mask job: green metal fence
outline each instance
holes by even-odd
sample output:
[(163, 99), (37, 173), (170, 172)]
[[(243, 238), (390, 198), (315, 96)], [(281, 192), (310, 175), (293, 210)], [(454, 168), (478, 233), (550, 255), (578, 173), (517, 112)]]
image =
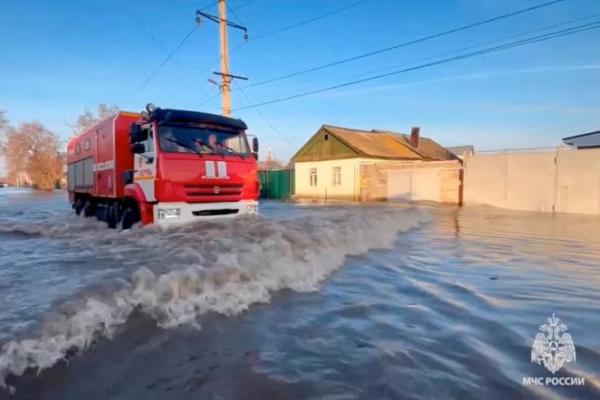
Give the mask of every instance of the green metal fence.
[(279, 199), (281, 200), (289, 198), (294, 192), (294, 170), (269, 170), (267, 171), (259, 171), (260, 191), (260, 198)]

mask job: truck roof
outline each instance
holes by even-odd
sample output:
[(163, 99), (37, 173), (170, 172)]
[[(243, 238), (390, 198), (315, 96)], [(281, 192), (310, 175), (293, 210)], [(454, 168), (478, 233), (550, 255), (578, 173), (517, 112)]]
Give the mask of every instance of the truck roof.
[(78, 138), (85, 133), (96, 129), (108, 121), (123, 116), (131, 117), (140, 118), (140, 113), (131, 112), (125, 111), (118, 111), (106, 117), (96, 123), (92, 126), (79, 132), (71, 137), (68, 141), (69, 142)]
[(191, 122), (211, 124), (230, 128), (243, 130), (247, 129), (246, 123), (240, 119), (231, 118), (220, 115), (202, 112), (181, 110), (156, 108), (150, 115), (152, 119), (158, 121), (187, 123)]

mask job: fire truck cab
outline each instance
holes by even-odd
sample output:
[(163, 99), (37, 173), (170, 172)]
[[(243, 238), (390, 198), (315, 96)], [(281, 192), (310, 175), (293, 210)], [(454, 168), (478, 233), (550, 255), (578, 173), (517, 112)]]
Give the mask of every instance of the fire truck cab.
[(70, 140), (67, 147), (68, 181), (69, 199), (76, 213), (96, 217), (111, 226), (128, 229), (137, 222), (167, 224), (200, 220), (204, 218), (235, 216), (257, 213), (259, 187), (256, 162), (259, 142), (254, 137), (250, 148), (246, 134), (247, 126), (243, 121), (218, 115), (191, 111), (157, 108), (150, 104), (142, 114), (120, 112)]

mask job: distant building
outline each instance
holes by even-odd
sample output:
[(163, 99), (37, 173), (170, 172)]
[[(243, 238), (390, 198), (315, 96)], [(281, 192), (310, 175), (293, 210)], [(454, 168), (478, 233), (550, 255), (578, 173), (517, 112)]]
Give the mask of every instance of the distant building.
[(292, 158), (295, 170), (295, 197), (306, 198), (360, 200), (361, 196), (361, 167), (381, 163), (399, 162), (405, 164), (418, 164), (430, 161), (456, 160), (458, 157), (431, 139), (419, 136), (419, 128), (413, 128), (410, 135), (380, 130), (367, 131), (327, 125), (323, 125)]
[(573, 136), (563, 138), (563, 143), (578, 148), (576, 149), (596, 148), (600, 148), (600, 131), (596, 131)]

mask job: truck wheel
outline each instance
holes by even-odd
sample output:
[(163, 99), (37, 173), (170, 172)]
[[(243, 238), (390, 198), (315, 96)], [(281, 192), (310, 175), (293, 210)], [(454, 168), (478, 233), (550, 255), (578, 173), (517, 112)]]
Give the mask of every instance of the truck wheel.
[(82, 200), (80, 199), (79, 199), (75, 202), (75, 206), (74, 207), (76, 215), (80, 215), (84, 205)]
[(117, 204), (113, 204), (107, 207), (106, 216), (106, 220), (108, 227), (112, 229), (116, 228), (119, 221), (118, 220), (118, 208)]
[(87, 218), (93, 216), (95, 213), (94, 206), (92, 202), (88, 200), (85, 203), (82, 210), (83, 211), (83, 215)]
[(96, 207), (95, 214), (96, 218), (100, 221), (107, 221), (107, 217), (108, 209), (109, 207), (105, 205), (101, 205)]
[(140, 221), (140, 219), (138, 215), (137, 210), (131, 207), (127, 207), (124, 212), (121, 221), (121, 226), (123, 230), (131, 229), (132, 226), (136, 223)]

